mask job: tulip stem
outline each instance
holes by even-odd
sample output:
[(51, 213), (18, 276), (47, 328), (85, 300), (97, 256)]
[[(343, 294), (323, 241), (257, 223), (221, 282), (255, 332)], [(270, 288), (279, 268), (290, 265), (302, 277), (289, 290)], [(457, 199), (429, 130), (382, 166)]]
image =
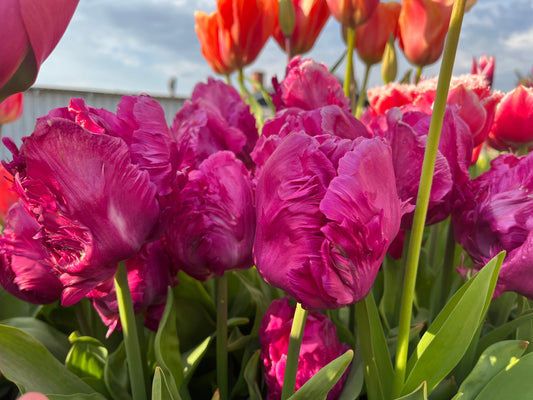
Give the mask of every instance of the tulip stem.
[(415, 79), (415, 83), (417, 86), (421, 78), (423, 67), (421, 66), (417, 66), (416, 71)]
[(147, 396), (142, 359), (139, 343), (137, 328), (132, 299), (127, 276), (126, 264), (123, 261), (119, 263), (114, 280), (119, 311), (125, 346), (133, 400), (146, 400)]
[(292, 58), (292, 49), (291, 40), (291, 36), (285, 36), (285, 50), (287, 57), (287, 65), (289, 64)]
[(455, 254), (455, 242), (454, 229), (452, 221), (450, 219), (448, 226), (443, 266), (442, 268), (441, 283), (440, 304), (441, 310), (446, 303), (449, 293), (452, 280), (453, 265)]
[(454, 3), (440, 71), (433, 111), (429, 129), (414, 217), (411, 238), (409, 244), (400, 313), (398, 340), (396, 355), (393, 392), (393, 398), (399, 397), (405, 382), (410, 328), (417, 272), (423, 234), (427, 212), (435, 164), (446, 105), (447, 98), (464, 12), (466, 0), (458, 0)]
[(290, 334), (289, 344), (288, 345), (286, 365), (285, 368), (281, 400), (286, 400), (295, 392), (296, 380), (300, 350), (307, 316), (307, 311), (302, 308), (300, 303), (297, 303)]
[(217, 382), (219, 390), (219, 396), (220, 400), (228, 400), (228, 365), (227, 342), (227, 322), (228, 312), (227, 310), (228, 294), (227, 274), (225, 273), (221, 276), (215, 278), (216, 284), (217, 310), (217, 325), (216, 348), (216, 368)]
[(344, 93), (347, 98), (350, 98), (350, 90), (352, 77), (353, 63), (353, 58), (355, 39), (355, 28), (349, 27), (347, 30), (347, 53), (346, 51), (347, 56), (346, 65), (345, 78), (343, 84)]
[(369, 76), (371, 66), (372, 65), (368, 64), (366, 66), (364, 78), (362, 87), (360, 91), (356, 108), (355, 113), (355, 117), (359, 119), (361, 116), (362, 111), (365, 103), (366, 97), (366, 93)]

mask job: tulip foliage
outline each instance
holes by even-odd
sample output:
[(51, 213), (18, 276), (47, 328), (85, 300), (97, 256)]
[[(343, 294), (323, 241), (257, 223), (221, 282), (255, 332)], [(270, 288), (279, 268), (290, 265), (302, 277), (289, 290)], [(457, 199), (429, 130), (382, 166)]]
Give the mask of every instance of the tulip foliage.
[[(494, 59), (484, 56), (474, 63), (471, 75), (451, 76), (462, 16), (476, 2), (431, 0), (393, 2), (324, 0), (320, 1), (218, 0), (214, 14), (195, 13), (196, 30), (204, 56), (215, 73), (228, 75), (238, 70), (241, 91), (215, 78), (199, 83), (169, 124), (161, 105), (148, 95), (124, 96), (115, 110), (97, 109), (76, 98), (38, 118), (32, 131), (18, 144), (8, 137), (2, 141), (12, 155), (2, 162), (0, 193), (0, 397), (8, 399), (197, 399), (340, 400), (452, 399), (533, 398), (532, 370), (533, 309), (533, 91), (521, 85), (505, 94), (492, 89)], [(73, 0), (6, 0), (0, 5), (1, 31), (10, 33), (11, 43), (1, 43), (0, 98), (26, 89), (59, 39), (78, 3)], [(301, 56), (312, 47), (330, 14), (348, 29), (348, 50), (355, 48), (368, 67), (381, 61), (393, 63), (396, 38), (409, 61), (421, 69), (445, 54), (438, 79), (417, 78), (413, 83), (392, 82), (364, 93), (355, 108), (351, 95), (324, 63)], [(243, 68), (253, 62), (271, 35), (290, 56), (284, 77), (273, 77), (271, 93), (260, 87), (268, 107), (261, 108), (244, 85)], [(12, 122), (22, 113), (22, 94), (16, 94), (0, 104), (0, 124)]]

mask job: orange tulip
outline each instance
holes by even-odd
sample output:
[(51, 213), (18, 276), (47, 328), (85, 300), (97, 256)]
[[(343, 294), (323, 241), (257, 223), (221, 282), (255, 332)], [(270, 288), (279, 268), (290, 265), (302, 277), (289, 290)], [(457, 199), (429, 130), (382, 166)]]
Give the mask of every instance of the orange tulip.
[(7, 216), (8, 211), (13, 204), (18, 201), (19, 197), (12, 188), (13, 188), (13, 178), (11, 174), (0, 164), (0, 224), (4, 225), (3, 224)]
[(400, 40), (399, 44), (407, 59), (413, 64), (419, 67), (429, 65), (437, 61), (442, 53), (449, 23), (451, 16), (452, 2), (447, 1), (425, 0), (402, 0), (402, 4), (399, 19)]
[(370, 19), (365, 23), (356, 28), (355, 43), (356, 50), (360, 58), (368, 65), (372, 65), (381, 61), (388, 40), (390, 35), (397, 36), (398, 19), (401, 8), (401, 4), (392, 0), (392, 2), (380, 3)]
[[(291, 51), (293, 55), (302, 54), (308, 52), (313, 46), (317, 38), (328, 19), (330, 15), (329, 9), (325, 0), (292, 0), (295, 12), (295, 23), (293, 32), (290, 37)], [(281, 48), (285, 50), (285, 37), (280, 27), (278, 17), (276, 17), (276, 23), (273, 34), (274, 38)]]
[(277, 9), (277, 0), (217, 0), (217, 11), (209, 15), (203, 12), (195, 12), (196, 25), (195, 29), (201, 44), (202, 53), (214, 71), (220, 74), (228, 74), (253, 62), (272, 33), (276, 16), (273, 10)]
[(9, 123), (14, 122), (20, 118), (23, 112), (24, 105), (23, 100), (23, 93), (17, 93), (7, 98), (7, 99), (0, 103), (0, 126)]
[(331, 13), (343, 26), (354, 28), (368, 21), (379, 4), (379, 0), (327, 0), (328, 5)]

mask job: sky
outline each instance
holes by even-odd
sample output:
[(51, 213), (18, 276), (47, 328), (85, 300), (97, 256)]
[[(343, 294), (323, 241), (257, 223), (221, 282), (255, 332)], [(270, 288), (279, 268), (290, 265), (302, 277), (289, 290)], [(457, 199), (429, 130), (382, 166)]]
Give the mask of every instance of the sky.
[[(200, 45), (194, 30), (194, 10), (213, 12), (216, 7), (216, 0), (92, 0), (81, 0), (71, 22), (58, 46), (42, 66), (35, 86), (109, 91), (132, 94), (145, 93), (153, 95), (165, 95), (169, 93), (168, 84), (172, 77), (177, 78), (177, 95), (189, 96), (196, 83), (215, 75), (201, 54)], [(465, 16), (454, 69), (455, 76), (470, 72), (473, 56), (478, 57), (483, 54), (496, 56), (494, 87), (505, 92), (515, 87), (517, 80), (516, 70), (523, 75), (530, 73), (533, 66), (533, 0), (480, 0)], [(331, 16), (313, 48), (306, 56), (331, 67), (346, 49), (341, 37), (339, 23)], [(266, 87), (274, 75), (283, 78), (287, 58), (273, 39), (269, 39), (256, 61), (245, 68), (244, 73), (248, 77), (255, 71), (264, 71)], [(374, 66), (370, 73), (369, 87), (380, 86), (380, 66)], [(399, 78), (413, 67), (405, 60), (396, 45), (399, 58)], [(423, 75), (427, 77), (437, 76), (440, 61), (424, 69)], [(365, 67), (358, 61), (355, 68), (356, 79), (361, 80)]]

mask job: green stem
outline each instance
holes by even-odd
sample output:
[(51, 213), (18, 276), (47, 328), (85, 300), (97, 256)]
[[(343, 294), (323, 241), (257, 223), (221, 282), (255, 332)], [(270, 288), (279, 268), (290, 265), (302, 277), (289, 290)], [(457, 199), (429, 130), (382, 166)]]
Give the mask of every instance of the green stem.
[(245, 98), (249, 93), (244, 83), (244, 77), (243, 72), (241, 67), (238, 71), (238, 75), (237, 78), (238, 82), (241, 92), (241, 97)]
[(400, 316), (397, 351), (396, 355), (393, 394), (393, 398), (399, 397), (405, 380), (407, 363), (409, 336), (415, 285), (422, 240), (429, 200), (433, 176), (448, 92), (460, 33), (466, 0), (458, 0), (454, 3), (440, 71), (436, 94), (423, 163), (422, 171), (414, 216), (412, 231), (409, 247), (402, 299), (400, 309)]
[(227, 310), (228, 294), (227, 274), (225, 273), (220, 277), (216, 277), (217, 315), (216, 358), (216, 366), (217, 382), (219, 390), (219, 396), (220, 400), (228, 400), (228, 365), (227, 342), (227, 324), (228, 312)]
[(281, 400), (286, 400), (295, 392), (296, 378), (298, 367), (299, 356), (307, 315), (307, 310), (304, 310), (299, 303), (297, 303), (292, 325), (289, 342), (287, 353), (287, 358), (282, 389)]
[(85, 304), (88, 300), (85, 298), (80, 301), (74, 305), (74, 310), (81, 334), (85, 336), (94, 336), (92, 332), (91, 325), (88, 318), (86, 310), (86, 304)]
[(417, 85), (419, 83), (422, 73), (423, 67), (421, 66), (417, 66), (415, 78), (415, 84)]
[(355, 117), (359, 119), (361, 115), (365, 103), (366, 97), (366, 93), (369, 76), (371, 66), (372, 65), (368, 64), (366, 66), (364, 78), (363, 85), (359, 93), (359, 95), (357, 105), (355, 112)]
[(353, 58), (355, 38), (355, 28), (347, 28), (347, 56), (346, 65), (345, 78), (343, 84), (344, 93), (346, 97), (350, 98), (350, 89), (352, 76), (353, 64)]
[(291, 40), (291, 36), (285, 36), (285, 50), (287, 57), (287, 65), (289, 64), (292, 58), (292, 49)]
[(449, 293), (452, 280), (452, 275), (454, 266), (455, 250), (455, 244), (454, 229), (452, 221), (450, 219), (448, 226), (448, 230), (447, 234), (446, 243), (443, 266), (442, 267), (441, 285), (440, 302), (440, 308), (444, 307), (448, 298)]
[(147, 395), (144, 375), (144, 371), (139, 343), (137, 328), (132, 299), (127, 276), (126, 264), (123, 261), (119, 263), (114, 280), (119, 311), (125, 346), (133, 400), (142, 400), (147, 399)]
[(226, 83), (229, 85), (231, 85), (230, 75), (228, 74), (224, 75), (226, 76)]

